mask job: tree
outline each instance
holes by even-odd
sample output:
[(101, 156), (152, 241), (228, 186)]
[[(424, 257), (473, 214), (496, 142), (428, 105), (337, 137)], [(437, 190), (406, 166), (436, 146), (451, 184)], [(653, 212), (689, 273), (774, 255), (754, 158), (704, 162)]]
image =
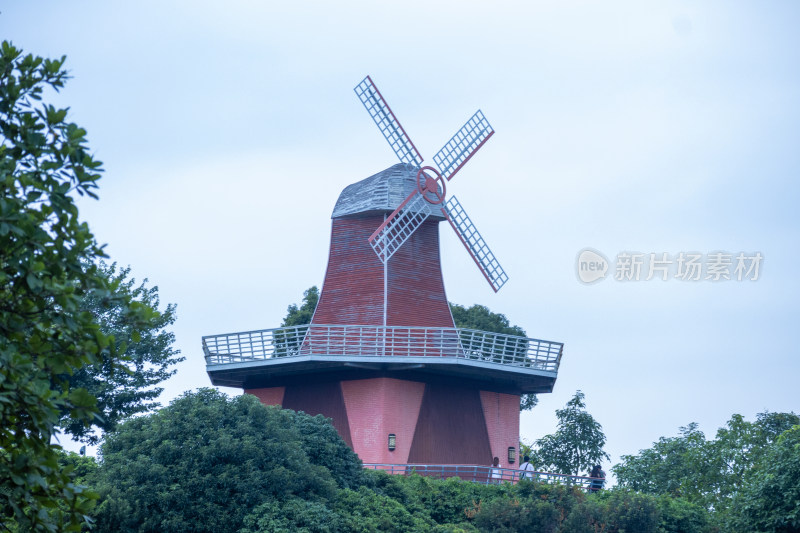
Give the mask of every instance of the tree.
[(287, 313), (281, 325), (282, 327), (286, 327), (310, 324), (319, 299), (319, 290), (315, 285), (304, 292), (301, 306), (299, 307), (295, 304), (288, 305)]
[(726, 425), (717, 431), (715, 439), (707, 440), (695, 422), (681, 428), (679, 437), (660, 438), (651, 448), (641, 451), (636, 455), (623, 456), (621, 463), (612, 467), (619, 486), (650, 493), (679, 496), (713, 511), (718, 515), (725, 515), (731, 510), (734, 497), (741, 491), (744, 481), (754, 471), (783, 432), (800, 423), (800, 417), (792, 413), (775, 413), (765, 412), (757, 415), (755, 422), (748, 422), (740, 415), (734, 414)]
[[(454, 303), (450, 303), (450, 308), (456, 327), (467, 329), (473, 329), (509, 335), (527, 337), (525, 330), (518, 326), (511, 326), (509, 320), (502, 314), (491, 312), (487, 307), (479, 305), (474, 305), (468, 308)], [(520, 411), (530, 410), (538, 404), (538, 397), (534, 394), (522, 394), (520, 400)]]
[(745, 478), (758, 464), (771, 447), (785, 431), (800, 423), (800, 417), (792, 413), (775, 413), (766, 412), (757, 414), (755, 422), (748, 422), (740, 414), (734, 414), (724, 427), (719, 429), (714, 440), (708, 442), (706, 454), (706, 464), (710, 467), (702, 478), (700, 483), (708, 494), (707, 503), (718, 511), (726, 509), (733, 496), (741, 489)]
[[(97, 472), (96, 487), (103, 497), (97, 511), (97, 530), (101, 532), (140, 531), (180, 532), (191, 531), (236, 532), (243, 526), (246, 515), (263, 504), (275, 501), (282, 510), (292, 498), (325, 503), (334, 499), (341, 488), (359, 486), (363, 472), (360, 461), (339, 436), (328, 420), (264, 405), (255, 397), (247, 394), (231, 398), (211, 388), (185, 394), (157, 412), (125, 421), (101, 445), (102, 461)], [(263, 514), (273, 513), (275, 509), (266, 509)]]
[(505, 315), (491, 312), (486, 306), (478, 305), (474, 305), (468, 308), (454, 303), (449, 303), (450, 307), (456, 327), (486, 331), (503, 334), (527, 337), (525, 330), (518, 326), (511, 326), (509, 321)]
[(768, 446), (759, 463), (745, 478), (743, 488), (734, 498), (732, 527), (734, 531), (783, 532), (800, 532), (800, 424), (782, 433), (777, 441)]
[(303, 302), (299, 308), (296, 304), (289, 305), (287, 309), (287, 313), (281, 325), (282, 328), (292, 328), (291, 330), (275, 332), (274, 341), (276, 349), (275, 355), (279, 357), (282, 356), (296, 354), (308, 330), (308, 327), (301, 327), (310, 324), (319, 298), (319, 292), (316, 286), (313, 286), (305, 291), (303, 297)]
[[(111, 302), (104, 302), (93, 293), (84, 294), (80, 308), (89, 312), (98, 320), (101, 332), (113, 338), (114, 352), (103, 350), (99, 363), (82, 367), (66, 378), (71, 388), (84, 388), (96, 399), (100, 418), (96, 424), (102, 432), (111, 432), (122, 419), (151, 410), (159, 405), (156, 400), (163, 390), (158, 384), (172, 376), (177, 371), (169, 368), (184, 360), (173, 347), (175, 338), (173, 333), (165, 330), (176, 321), (175, 304), (168, 304), (163, 312), (150, 315), (146, 324), (134, 328), (125, 317), (126, 302), (131, 301), (139, 302), (152, 309), (159, 309), (158, 287), (147, 287), (147, 279), (137, 286), (134, 278), (129, 279), (130, 267), (117, 270), (116, 264), (108, 265), (100, 261), (98, 272), (108, 280), (108, 287), (115, 294), (124, 297)], [(61, 427), (76, 438), (90, 444), (96, 444), (100, 437), (79, 420), (69, 417), (69, 413), (63, 412)], [(115, 352), (123, 356), (122, 362), (111, 354)]]
[(610, 458), (603, 450), (606, 440), (602, 427), (585, 409), (584, 394), (579, 389), (563, 409), (557, 410), (558, 426), (555, 433), (544, 437), (536, 441), (536, 447), (532, 461), (540, 468), (546, 470), (552, 470), (560, 473), (578, 475), (582, 471), (591, 470), (592, 466)]
[(58, 468), (59, 446), (50, 442), (63, 413), (88, 426), (96, 421), (96, 400), (83, 388), (73, 387), (68, 378), (84, 366), (100, 364), (104, 351), (112, 362), (121, 357), (108, 335), (104, 334), (94, 316), (80, 307), (84, 297), (90, 294), (102, 302), (119, 302), (122, 318), (133, 330), (153, 316), (154, 310), (112, 292), (94, 262), (104, 255), (86, 224), (80, 221), (73, 195), (94, 197), (102, 165), (92, 157), (86, 144), (86, 131), (65, 119), (68, 111), (41, 102), (46, 89), (58, 91), (68, 77), (63, 67), (64, 57), (56, 61), (25, 54), (5, 40), (0, 49), (0, 254), (0, 511), (4, 523), (15, 519), (21, 528), (40, 530), (78, 530), (92, 504), (91, 494), (72, 482), (69, 468)]
[(693, 501), (700, 501), (697, 479), (705, 457), (706, 437), (695, 422), (686, 426), (681, 428), (679, 437), (662, 437), (649, 449), (641, 450), (639, 454), (622, 456), (622, 462), (612, 467), (618, 486), (641, 492), (674, 496), (685, 497)]

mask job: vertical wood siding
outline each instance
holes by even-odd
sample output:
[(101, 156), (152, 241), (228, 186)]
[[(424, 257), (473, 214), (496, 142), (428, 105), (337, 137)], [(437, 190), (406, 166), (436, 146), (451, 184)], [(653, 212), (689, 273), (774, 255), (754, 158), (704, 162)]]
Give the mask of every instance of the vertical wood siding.
[[(383, 221), (383, 216), (367, 216), (359, 218), (333, 219), (329, 260), (318, 305), (312, 323), (319, 324), (350, 324), (383, 325), (384, 313), (384, 267), (370, 246), (367, 239)], [(427, 220), (387, 263), (387, 326), (454, 327), (445, 292), (440, 263), (438, 221)]]
[(312, 322), (316, 324), (348, 324), (383, 325), (384, 301), (384, 280), (383, 265), (368, 243), (367, 239), (383, 221), (383, 216), (373, 216), (355, 219), (333, 219), (332, 227), (329, 260), (320, 298)]

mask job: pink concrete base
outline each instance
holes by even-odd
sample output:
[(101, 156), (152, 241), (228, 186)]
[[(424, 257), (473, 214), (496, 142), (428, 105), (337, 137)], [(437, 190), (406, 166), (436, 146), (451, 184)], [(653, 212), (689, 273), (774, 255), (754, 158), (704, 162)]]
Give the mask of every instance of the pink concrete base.
[[(340, 382), (344, 409), (337, 413), (328, 413), (327, 416), (340, 417), (339, 425), (349, 426), (345, 440), (352, 443), (352, 448), (364, 463), (407, 464), (414, 440), (426, 387), (424, 383), (388, 378), (375, 378)], [(514, 464), (508, 464), (508, 447), (519, 448), (519, 396), (485, 391), (479, 391), (483, 420), (478, 419), (479, 425), (485, 423), (491, 456), (475, 464), (488, 464), (495, 455), (503, 467), (513, 467), (519, 465), (519, 457)], [(286, 386), (245, 390), (267, 405), (280, 405), (284, 403)], [(424, 441), (441, 440), (442, 436), (429, 428), (423, 435), (417, 436)], [(396, 450), (388, 451), (388, 436), (391, 432), (396, 435)], [(325, 410), (316, 410), (305, 408), (311, 415)], [(422, 453), (427, 457), (432, 451)], [(449, 462), (439, 457), (439, 462)], [(441, 452), (438, 445), (434, 451)]]
[[(425, 387), (424, 383), (386, 378), (377, 378), (353, 381), (345, 381), (341, 383), (351, 434), (353, 449), (364, 463), (382, 463), (405, 464), (408, 459)], [(388, 451), (388, 436), (391, 432), (396, 435), (396, 450)]]
[(282, 404), (285, 392), (285, 387), (270, 387), (272, 388), (246, 389), (243, 392), (256, 396), (264, 405), (280, 405)]
[(509, 468), (517, 467), (520, 462), (518, 457), (513, 465), (508, 465), (508, 447), (519, 448), (519, 438), (520, 396), (486, 391), (480, 391), (480, 396), (493, 457), (499, 457), (501, 466)]

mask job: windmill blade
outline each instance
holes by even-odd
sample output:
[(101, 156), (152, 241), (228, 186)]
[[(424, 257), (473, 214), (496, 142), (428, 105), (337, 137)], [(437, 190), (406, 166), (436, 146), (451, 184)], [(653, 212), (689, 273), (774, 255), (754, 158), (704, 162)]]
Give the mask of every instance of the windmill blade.
[(430, 215), (428, 204), (424, 197), (415, 190), (404, 201), (378, 228), (368, 239), (371, 246), (381, 261), (385, 264), (389, 259)]
[(507, 281), (508, 277), (503, 269), (469, 218), (461, 205), (455, 197), (451, 196), (445, 203), (441, 211), (448, 220), (477, 265), (496, 293)]
[(495, 132), (479, 109), (467, 122), (433, 158), (444, 177), (449, 181), (477, 151)]
[(412, 163), (417, 167), (421, 166), (423, 159), (414, 145), (368, 75), (364, 80), (354, 88), (356, 94), (402, 163)]

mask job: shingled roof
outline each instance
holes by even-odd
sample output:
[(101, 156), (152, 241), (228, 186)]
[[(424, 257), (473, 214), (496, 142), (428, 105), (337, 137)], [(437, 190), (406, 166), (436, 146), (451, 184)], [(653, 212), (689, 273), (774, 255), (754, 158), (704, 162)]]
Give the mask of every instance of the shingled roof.
[[(333, 210), (332, 218), (338, 218), (389, 213), (395, 210), (416, 187), (416, 177), (418, 168), (411, 164), (399, 163), (370, 177), (348, 186), (341, 193)], [(439, 207), (425, 202), (423, 208), (428, 210), (429, 214), (436, 219), (444, 220)]]

